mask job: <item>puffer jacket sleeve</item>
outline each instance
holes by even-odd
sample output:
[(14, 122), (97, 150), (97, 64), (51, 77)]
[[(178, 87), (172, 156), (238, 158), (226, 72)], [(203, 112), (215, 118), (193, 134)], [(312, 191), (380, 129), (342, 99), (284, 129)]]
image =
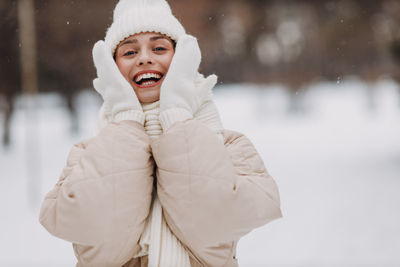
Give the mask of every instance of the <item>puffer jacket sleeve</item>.
[(236, 244), (241, 237), (253, 229), (281, 217), (279, 194), (276, 184), (265, 168), (262, 160), (252, 144), (246, 137), (238, 133), (224, 131), (224, 144), (205, 126), (195, 120), (175, 123), (159, 140), (152, 144), (153, 155), (157, 165), (157, 192), (163, 207), (164, 215), (170, 228), (202, 266), (233, 266)]
[(139, 123), (132, 121), (124, 121), (117, 123), (112, 123), (107, 126), (95, 137), (74, 146), (69, 154), (66, 165), (57, 184), (45, 197), (41, 207), (40, 216), (40, 222), (49, 232), (55, 236), (74, 243), (74, 250), (78, 260), (78, 266), (121, 266), (131, 258), (139, 250), (138, 241), (143, 230), (150, 208), (153, 185), (153, 178), (154, 162), (151, 155), (150, 141), (143, 128)]

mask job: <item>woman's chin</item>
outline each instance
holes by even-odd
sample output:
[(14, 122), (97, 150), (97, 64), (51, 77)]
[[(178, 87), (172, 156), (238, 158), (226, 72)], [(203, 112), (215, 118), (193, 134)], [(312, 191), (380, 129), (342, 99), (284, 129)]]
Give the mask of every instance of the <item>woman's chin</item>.
[(138, 99), (141, 103), (151, 103), (159, 100), (160, 98), (160, 85), (156, 85), (158, 86), (150, 87), (146, 87), (146, 88), (134, 86), (134, 90)]
[(139, 100), (141, 104), (150, 104), (155, 102), (159, 100), (159, 98), (156, 98), (152, 99), (145, 99), (142, 101), (143, 100)]
[(145, 93), (139, 94), (138, 98), (141, 103), (152, 103), (158, 101), (160, 99), (160, 95), (158, 91), (158, 93), (153, 92), (147, 92), (149, 93)]

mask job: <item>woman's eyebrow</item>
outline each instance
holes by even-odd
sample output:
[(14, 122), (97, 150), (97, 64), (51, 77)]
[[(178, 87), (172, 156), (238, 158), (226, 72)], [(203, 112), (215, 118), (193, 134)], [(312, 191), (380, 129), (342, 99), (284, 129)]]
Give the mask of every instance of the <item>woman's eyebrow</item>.
[(169, 40), (164, 36), (163, 36), (159, 35), (161, 36), (156, 36), (150, 37), (150, 41), (155, 41), (160, 39), (164, 39)]
[(119, 45), (120, 47), (127, 44), (137, 43), (138, 42), (137, 39), (129, 39), (124, 41)]

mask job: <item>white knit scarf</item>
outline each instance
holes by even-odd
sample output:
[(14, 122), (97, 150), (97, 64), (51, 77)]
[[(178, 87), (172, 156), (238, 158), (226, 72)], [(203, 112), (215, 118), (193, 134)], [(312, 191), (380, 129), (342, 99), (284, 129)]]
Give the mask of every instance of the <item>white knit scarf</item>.
[[(148, 255), (148, 267), (190, 267), (189, 255), (180, 242), (168, 227), (162, 213), (162, 207), (155, 191), (153, 197), (150, 214), (147, 220), (144, 231), (139, 242), (141, 249), (134, 257), (135, 258)], [(146, 132), (152, 140), (157, 139), (163, 133), (159, 118), (159, 101), (148, 104), (142, 104), (142, 108), (145, 115), (145, 122), (144, 127)], [(194, 118), (199, 120), (215, 132), (220, 140), (223, 140), (222, 133), (222, 127), (217, 110), (207, 103), (199, 107), (201, 111), (194, 115)], [(108, 122), (101, 108), (99, 115), (98, 127), (97, 131), (100, 131)]]

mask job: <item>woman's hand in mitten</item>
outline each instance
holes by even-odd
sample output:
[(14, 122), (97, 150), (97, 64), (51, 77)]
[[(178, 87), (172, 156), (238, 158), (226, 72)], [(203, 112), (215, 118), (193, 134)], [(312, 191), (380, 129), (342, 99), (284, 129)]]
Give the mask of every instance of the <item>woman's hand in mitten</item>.
[(132, 87), (121, 74), (111, 54), (104, 41), (98, 41), (93, 48), (93, 56), (98, 78), (93, 81), (94, 87), (101, 95), (104, 101), (104, 112), (112, 121), (117, 122), (124, 120), (133, 120), (137, 121), (143, 125), (144, 123), (144, 116), (142, 108), (138, 99)]
[(205, 90), (207, 91), (207, 94), (204, 98), (203, 102), (194, 115), (195, 119), (201, 122), (206, 125), (209, 129), (218, 134), (222, 134), (223, 128), (222, 123), (216, 106), (212, 98), (213, 94), (212, 95), (212, 90), (217, 82), (217, 75), (211, 75), (206, 78), (201, 74), (198, 74), (197, 78), (195, 82), (197, 89), (202, 91)]
[(164, 81), (162, 83), (160, 95), (160, 122), (165, 132), (174, 122), (183, 121), (192, 118), (194, 114), (198, 109), (207, 95), (208, 91), (195, 86), (195, 80), (196, 80), (201, 59), (201, 52), (195, 37), (188, 35), (183, 35), (178, 41), (176, 46), (175, 53)]

